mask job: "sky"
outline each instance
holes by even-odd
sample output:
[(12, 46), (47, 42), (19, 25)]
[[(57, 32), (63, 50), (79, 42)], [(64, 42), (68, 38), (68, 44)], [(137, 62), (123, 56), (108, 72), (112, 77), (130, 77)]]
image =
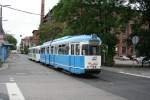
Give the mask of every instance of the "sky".
[[(22, 38), (23, 38), (27, 36), (32, 36), (32, 31), (38, 29), (40, 21), (40, 15), (34, 15), (28, 14), (21, 12), (16, 11), (5, 7), (3, 7), (3, 28), (5, 32), (6, 33), (11, 34), (16, 38), (18, 42), (17, 44), (18, 46)], [(3, 5), (10, 5), (10, 7), (15, 8), (17, 9), (26, 11), (38, 14), (40, 14), (41, 8), (41, 0), (0, 0), (0, 4)], [(50, 9), (54, 8), (52, 7), (57, 4), (59, 0), (45, 0), (45, 15)], [(22, 35), (22, 37), (19, 36)]]

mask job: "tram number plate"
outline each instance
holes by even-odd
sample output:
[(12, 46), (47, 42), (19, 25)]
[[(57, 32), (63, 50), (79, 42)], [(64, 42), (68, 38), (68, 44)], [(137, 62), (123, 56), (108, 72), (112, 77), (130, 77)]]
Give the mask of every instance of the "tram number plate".
[(96, 66), (90, 66), (87, 68), (92, 69), (96, 69)]

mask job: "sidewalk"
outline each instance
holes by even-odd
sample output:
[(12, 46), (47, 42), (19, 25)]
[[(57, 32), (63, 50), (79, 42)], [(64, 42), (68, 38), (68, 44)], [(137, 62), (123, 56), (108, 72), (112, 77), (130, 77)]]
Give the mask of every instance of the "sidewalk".
[(0, 71), (8, 68), (8, 63), (3, 63), (1, 67), (0, 66)]
[(110, 67), (106, 66), (102, 66), (102, 69), (105, 70), (106, 70), (119, 73), (132, 75), (136, 76), (147, 77), (145, 78), (150, 78), (150, 68), (148, 67), (130, 67), (132, 66), (128, 67), (122, 67), (124, 66), (120, 67), (115, 67), (117, 66)]
[(11, 55), (10, 57), (8, 57), (6, 62), (1, 65), (0, 70), (0, 71), (3, 70), (7, 69), (9, 66), (10, 60), (12, 59)]
[[(122, 60), (114, 59), (116, 66), (119, 66), (123, 67), (121, 66), (130, 67), (141, 67), (142, 65), (142, 63), (138, 63), (137, 61), (133, 60)], [(145, 67), (146, 65), (146, 67), (150, 65), (148, 64), (144, 64)]]

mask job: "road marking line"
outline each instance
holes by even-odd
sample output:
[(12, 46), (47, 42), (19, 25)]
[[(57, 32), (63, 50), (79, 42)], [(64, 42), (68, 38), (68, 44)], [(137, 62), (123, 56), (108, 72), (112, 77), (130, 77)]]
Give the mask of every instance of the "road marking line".
[(13, 77), (11, 77), (10, 76), (9, 81), (14, 82), (15, 81)]
[(6, 83), (6, 85), (9, 97), (9, 100), (25, 100), (24, 96), (23, 95), (18, 87), (16, 83)]
[(16, 73), (16, 75), (25, 75), (27, 73)]
[(150, 76), (141, 75), (135, 74), (124, 72), (123, 73), (122, 71), (118, 73), (125, 74), (135, 76), (145, 78), (150, 78)]

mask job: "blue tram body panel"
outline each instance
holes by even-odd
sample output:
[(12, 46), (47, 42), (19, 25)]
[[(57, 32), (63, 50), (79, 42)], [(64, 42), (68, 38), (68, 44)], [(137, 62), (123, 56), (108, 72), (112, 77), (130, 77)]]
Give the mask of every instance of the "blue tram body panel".
[(49, 64), (54, 66), (55, 64), (55, 55), (50, 55), (50, 60)]
[(40, 61), (41, 63), (45, 63), (45, 54), (40, 54)]
[(70, 58), (71, 68), (71, 70), (69, 70), (73, 73), (81, 74), (85, 73), (84, 69), (85, 63), (84, 65), (85, 59), (84, 61), (84, 56), (70, 56), (71, 60)]
[(60, 67), (73, 73), (84, 73), (84, 56), (77, 56), (63, 55), (55, 55), (55, 65)]
[(60, 68), (64, 69), (73, 73), (76, 73), (81, 74), (85, 72), (84, 69), (84, 56), (78, 56), (64, 55), (50, 55), (46, 54), (45, 56), (45, 54), (41, 54), (40, 62), (41, 60), (41, 62), (46, 64), (49, 65), (50, 65), (50, 67), (54, 66), (56, 68)]
[(45, 54), (45, 64), (49, 65), (50, 59), (50, 58), (49, 54)]

